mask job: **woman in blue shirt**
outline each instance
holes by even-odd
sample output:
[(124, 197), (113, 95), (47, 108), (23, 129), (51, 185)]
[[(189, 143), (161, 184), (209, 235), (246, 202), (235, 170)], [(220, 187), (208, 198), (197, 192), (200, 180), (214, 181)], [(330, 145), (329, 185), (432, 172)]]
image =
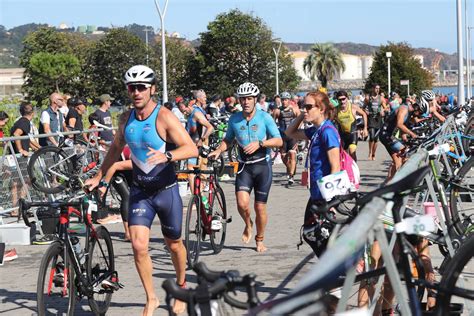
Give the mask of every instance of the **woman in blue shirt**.
[[(329, 230), (333, 227), (324, 227), (329, 224), (320, 219), (315, 217), (310, 210), (311, 205), (323, 203), (323, 199), (317, 185), (317, 181), (327, 175), (340, 172), (340, 160), (339, 156), (340, 144), (340, 140), (339, 135), (331, 120), (334, 114), (334, 109), (327, 95), (328, 94), (318, 91), (309, 93), (305, 96), (304, 103), (305, 111), (295, 119), (285, 132), (288, 137), (300, 140), (310, 140), (309, 151), (307, 162), (307, 166), (309, 170), (310, 198), (307, 205), (304, 218), (304, 224), (305, 228), (313, 228), (314, 234), (310, 237), (302, 235), (306, 242), (310, 245), (317, 256), (320, 256), (326, 247), (328, 239), (323, 237), (328, 234), (324, 234), (323, 229)], [(308, 123), (312, 123), (313, 127), (303, 130), (298, 129), (303, 120)]]

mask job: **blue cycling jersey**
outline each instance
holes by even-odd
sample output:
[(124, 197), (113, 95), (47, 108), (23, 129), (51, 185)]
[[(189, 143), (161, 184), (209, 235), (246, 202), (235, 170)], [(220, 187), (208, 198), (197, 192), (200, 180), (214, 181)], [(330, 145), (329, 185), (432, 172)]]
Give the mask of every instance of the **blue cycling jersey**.
[(137, 119), (135, 109), (132, 110), (125, 128), (125, 139), (131, 150), (131, 158), (133, 166), (133, 180), (138, 186), (145, 187), (153, 186), (153, 188), (159, 189), (167, 186), (176, 181), (176, 177), (172, 163), (164, 163), (156, 165), (147, 163), (149, 147), (164, 153), (166, 150), (166, 142), (160, 136), (157, 130), (156, 123), (160, 107), (158, 104), (148, 118), (141, 120)]
[(231, 143), (235, 138), (239, 146), (239, 159), (242, 161), (255, 161), (266, 157), (267, 161), (270, 160), (270, 148), (261, 148), (249, 156), (243, 152), (242, 148), (254, 141), (261, 141), (273, 138), (281, 138), (277, 125), (269, 114), (263, 111), (257, 110), (254, 115), (249, 121), (244, 117), (243, 112), (239, 112), (232, 115), (229, 119), (227, 132), (225, 138), (226, 142)]

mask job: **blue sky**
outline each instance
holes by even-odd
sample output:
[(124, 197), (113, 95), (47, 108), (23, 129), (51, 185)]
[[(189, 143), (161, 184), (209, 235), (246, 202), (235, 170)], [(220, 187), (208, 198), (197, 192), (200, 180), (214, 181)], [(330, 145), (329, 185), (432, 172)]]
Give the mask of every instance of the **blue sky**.
[[(457, 50), (456, 35), (456, 0), (368, 0), (362, 1), (348, 0), (170, 0), (165, 20), (167, 32), (177, 32), (189, 39), (197, 38), (200, 32), (206, 31), (207, 24), (215, 18), (217, 14), (236, 8), (244, 12), (253, 14), (262, 18), (272, 30), (275, 36), (286, 42), (354, 42), (375, 45), (385, 44), (389, 41), (397, 42), (406, 41), (414, 47), (426, 47), (435, 48), (447, 53), (453, 53)], [(71, 26), (87, 25), (106, 26), (121, 26), (134, 23), (153, 26), (157, 30), (160, 24), (159, 17), (153, 0), (0, 0), (0, 24), (9, 28), (28, 23), (47, 23), (56, 26), (63, 22)], [(468, 2), (470, 25), (474, 25), (474, 0), (462, 0)], [(159, 0), (160, 5), (164, 6), (164, 0)]]

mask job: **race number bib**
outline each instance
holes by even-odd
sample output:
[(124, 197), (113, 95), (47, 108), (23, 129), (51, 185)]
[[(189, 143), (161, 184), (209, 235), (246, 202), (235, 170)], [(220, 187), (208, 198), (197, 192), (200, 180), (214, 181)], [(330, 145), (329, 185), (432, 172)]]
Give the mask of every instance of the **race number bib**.
[(340, 195), (344, 195), (349, 193), (351, 185), (347, 172), (344, 170), (337, 173), (331, 174), (324, 177), (318, 180), (317, 184), (323, 198), (328, 201), (332, 199), (335, 196)]
[(435, 221), (431, 215), (419, 215), (421, 216), (416, 216), (403, 219), (402, 222), (395, 224), (395, 230), (399, 233), (405, 233), (411, 235), (419, 235), (423, 236), (430, 232), (436, 231)]

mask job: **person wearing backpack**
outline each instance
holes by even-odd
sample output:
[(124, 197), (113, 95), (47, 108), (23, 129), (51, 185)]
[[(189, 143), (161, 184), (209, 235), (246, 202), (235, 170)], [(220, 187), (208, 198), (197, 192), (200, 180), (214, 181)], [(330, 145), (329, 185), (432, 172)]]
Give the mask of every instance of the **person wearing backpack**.
[[(334, 107), (325, 93), (318, 91), (314, 92), (310, 92), (305, 96), (304, 103), (305, 111), (295, 118), (285, 132), (288, 137), (299, 140), (310, 140), (309, 151), (306, 163), (306, 166), (309, 170), (309, 181), (310, 197), (305, 211), (304, 220), (303, 231), (309, 234), (303, 233), (303, 238), (310, 246), (318, 257), (321, 255), (326, 248), (330, 232), (332, 231), (333, 225), (325, 219), (318, 217), (311, 212), (311, 205), (321, 205), (324, 201), (317, 184), (318, 180), (330, 174), (336, 173), (341, 170), (341, 161), (340, 156), (341, 144), (340, 137), (337, 130), (331, 121), (334, 115)], [(313, 123), (312, 127), (302, 130), (298, 129), (303, 120), (307, 123)]]

